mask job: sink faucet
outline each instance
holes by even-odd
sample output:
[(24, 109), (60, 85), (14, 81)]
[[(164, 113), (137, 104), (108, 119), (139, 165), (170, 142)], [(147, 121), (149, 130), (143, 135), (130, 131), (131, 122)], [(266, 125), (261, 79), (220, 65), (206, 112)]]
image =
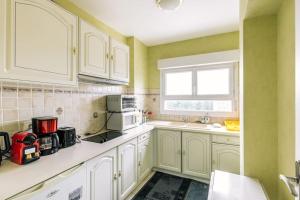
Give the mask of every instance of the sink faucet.
[(200, 117), (200, 123), (204, 124), (208, 124), (210, 120), (209, 115), (208, 117), (208, 113), (207, 112), (204, 116)]

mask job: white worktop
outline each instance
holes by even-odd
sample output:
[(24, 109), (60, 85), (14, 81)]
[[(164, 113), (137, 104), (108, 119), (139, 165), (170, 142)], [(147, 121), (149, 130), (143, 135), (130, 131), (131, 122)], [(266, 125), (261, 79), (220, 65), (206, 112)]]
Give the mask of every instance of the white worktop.
[(57, 153), (47, 156), (42, 157), (38, 160), (29, 164), (25, 165), (18, 165), (14, 163), (7, 160), (3, 161), (0, 170), (0, 199), (6, 199), (31, 187), (57, 175), (77, 165), (95, 157), (132, 139), (146, 132), (151, 131), (154, 127), (151, 125), (140, 125), (142, 126), (125, 131), (126, 134), (102, 144), (84, 141), (75, 145), (74, 146), (59, 150)]
[(205, 133), (227, 135), (239, 137), (239, 132), (228, 131), (224, 127), (220, 128), (213, 128), (202, 124), (178, 122), (160, 121), (152, 121), (140, 126), (126, 131), (124, 135), (102, 144), (84, 141), (73, 146), (60, 150), (56, 153), (48, 156), (42, 157), (37, 161), (26, 165), (18, 165), (7, 160), (4, 160), (0, 168), (0, 199), (4, 199), (10, 197), (59, 174), (79, 164), (91, 159), (136, 137), (155, 128), (188, 131), (200, 131)]
[(212, 175), (210, 185), (208, 200), (266, 200), (268, 199), (261, 185), (258, 180), (248, 177), (225, 172), (216, 170)]
[(156, 128), (163, 129), (177, 130), (184, 131), (188, 131), (205, 133), (219, 135), (226, 135), (230, 136), (239, 137), (240, 135), (241, 134), (237, 131), (230, 131), (228, 130), (223, 126), (219, 128), (214, 128), (212, 125), (208, 124), (193, 123), (185, 122), (164, 121), (151, 121), (146, 124), (152, 125)]

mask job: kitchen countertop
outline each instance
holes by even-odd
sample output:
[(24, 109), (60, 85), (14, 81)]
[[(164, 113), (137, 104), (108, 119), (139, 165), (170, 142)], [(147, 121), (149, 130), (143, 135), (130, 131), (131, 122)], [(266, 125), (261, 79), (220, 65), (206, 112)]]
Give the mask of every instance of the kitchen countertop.
[(0, 199), (6, 199), (31, 187), (55, 176), (75, 166), (93, 158), (134, 138), (146, 132), (151, 131), (154, 127), (151, 125), (145, 125), (147, 124), (125, 131), (126, 134), (102, 144), (84, 141), (75, 145), (74, 146), (59, 150), (57, 153), (47, 156), (41, 157), (39, 160), (26, 165), (18, 165), (8, 160), (4, 160), (0, 168)]
[(267, 196), (258, 180), (249, 177), (225, 172), (216, 170), (212, 175), (209, 192), (208, 200), (268, 200)]
[(205, 133), (217, 135), (225, 135), (239, 137), (240, 135), (239, 131), (231, 131), (227, 130), (223, 125), (221, 128), (215, 128), (210, 124), (190, 123), (183, 122), (169, 121), (149, 121), (147, 124), (155, 126), (155, 128), (163, 129), (167, 129), (184, 131), (188, 131)]
[(0, 199), (6, 199), (31, 187), (49, 179), (75, 166), (93, 158), (130, 140), (144, 133), (152, 130), (155, 128), (188, 131), (200, 131), (204, 133), (227, 135), (239, 137), (239, 132), (229, 131), (224, 128), (213, 128), (206, 125), (195, 123), (174, 122), (168, 121), (150, 121), (148, 123), (132, 129), (125, 131), (126, 134), (102, 144), (84, 141), (73, 146), (60, 150), (56, 153), (48, 156), (42, 157), (37, 161), (26, 165), (18, 165), (8, 160), (4, 160), (0, 168), (0, 186), (1, 190), (0, 195)]

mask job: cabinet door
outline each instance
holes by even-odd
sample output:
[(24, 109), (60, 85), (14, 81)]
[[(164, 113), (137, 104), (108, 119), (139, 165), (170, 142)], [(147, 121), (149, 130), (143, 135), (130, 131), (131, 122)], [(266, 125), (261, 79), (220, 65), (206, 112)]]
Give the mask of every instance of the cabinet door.
[(6, 31), (7, 13), (7, 1), (1, 0), (0, 3), (0, 68), (3, 69), (6, 64), (6, 42), (7, 38)]
[(182, 161), (183, 166), (182, 167), (183, 174), (189, 175), (202, 178), (210, 178), (211, 167), (210, 162), (211, 164), (211, 155), (210, 136), (207, 134), (195, 133), (187, 132), (183, 132), (182, 135), (182, 155), (183, 163)]
[(111, 55), (110, 72), (110, 77), (111, 79), (121, 81), (127, 83), (129, 82), (129, 71), (130, 67), (129, 60), (129, 48), (128, 46), (113, 39), (111, 39), (110, 47), (111, 51)]
[(88, 182), (88, 199), (93, 200), (117, 200), (117, 153), (116, 148), (112, 150), (103, 154), (87, 162)]
[(138, 180), (141, 181), (150, 173), (153, 167), (153, 140), (151, 136), (150, 138), (138, 144)]
[(118, 147), (118, 173), (119, 177), (118, 182), (118, 199), (122, 200), (124, 199), (133, 191), (137, 184), (137, 138), (134, 139)]
[(45, 0), (10, 0), (10, 17), (7, 17), (7, 22), (11, 29), (7, 30), (7, 44), (9, 52), (7, 52), (7, 60), (5, 65), (1, 66), (0, 74), (0, 78), (14, 80), (62, 84), (67, 85), (77, 85), (77, 17), (58, 6), (51, 1)]
[(239, 174), (240, 172), (240, 150), (239, 146), (232, 145), (220, 144), (213, 143), (212, 146), (212, 169), (215, 170), (220, 170), (233, 173)]
[(163, 169), (170, 170), (176, 172), (181, 172), (181, 132), (179, 131), (163, 130), (157, 130), (157, 167)]
[(80, 62), (79, 73), (82, 74), (97, 77), (105, 78), (109, 78), (109, 37), (103, 33), (95, 27), (80, 19)]

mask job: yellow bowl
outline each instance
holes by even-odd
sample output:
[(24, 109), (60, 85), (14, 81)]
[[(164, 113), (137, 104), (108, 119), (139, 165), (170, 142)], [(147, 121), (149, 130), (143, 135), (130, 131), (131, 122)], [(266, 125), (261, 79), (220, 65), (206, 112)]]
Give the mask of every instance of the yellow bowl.
[(238, 120), (225, 120), (224, 123), (227, 130), (234, 131), (240, 131), (240, 121)]

